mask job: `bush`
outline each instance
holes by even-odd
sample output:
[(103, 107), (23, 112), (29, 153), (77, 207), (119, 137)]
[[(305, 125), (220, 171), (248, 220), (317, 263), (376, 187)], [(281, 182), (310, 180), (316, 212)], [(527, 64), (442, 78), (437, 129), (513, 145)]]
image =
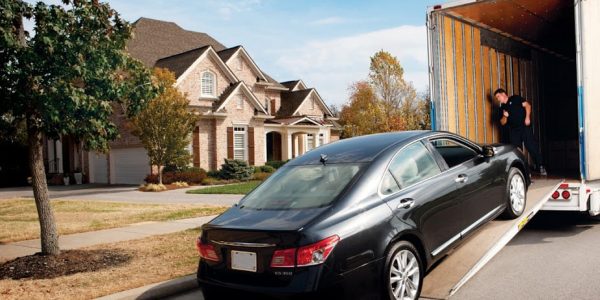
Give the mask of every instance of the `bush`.
[(220, 175), (222, 179), (230, 179), (245, 180), (249, 180), (254, 172), (254, 168), (248, 165), (247, 161), (239, 160), (233, 160), (225, 159), (225, 163), (221, 167)]
[[(174, 171), (167, 172), (163, 171), (163, 184), (171, 184), (175, 182), (185, 182), (188, 184), (201, 184), (207, 176), (206, 171), (200, 168), (188, 168), (184, 171)], [(159, 179), (157, 174), (151, 174), (146, 176), (145, 182), (150, 183), (158, 183)]]
[(289, 161), (290, 160), (285, 160), (287, 161), (270, 161), (266, 162), (265, 166), (270, 166), (275, 169), (277, 169), (279, 168)]
[(181, 187), (187, 187), (189, 186), (187, 182), (181, 181), (177, 181), (172, 183), (174, 186)]
[(151, 184), (147, 184), (142, 187), (142, 190), (150, 192), (158, 192), (167, 190), (166, 186), (165, 186), (161, 184), (155, 184), (149, 183)]
[(264, 166), (257, 167), (258, 170), (257, 173), (260, 172), (267, 173), (271, 173), (275, 172), (276, 169), (273, 167), (268, 165), (264, 165)]
[(208, 177), (217, 178), (217, 179), (220, 178), (220, 171), (218, 170), (210, 170), (212, 171), (208, 171), (207, 174)]
[(258, 173), (253, 174), (253, 179), (263, 181), (267, 179), (271, 174), (271, 173), (262, 172), (258, 172)]

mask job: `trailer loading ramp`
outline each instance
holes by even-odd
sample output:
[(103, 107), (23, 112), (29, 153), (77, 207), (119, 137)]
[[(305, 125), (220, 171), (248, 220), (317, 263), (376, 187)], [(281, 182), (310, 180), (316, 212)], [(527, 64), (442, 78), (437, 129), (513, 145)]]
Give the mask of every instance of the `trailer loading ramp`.
[(420, 298), (431, 299), (447, 299), (452, 295), (477, 272), (511, 240), (539, 210), (564, 180), (555, 179), (534, 179), (527, 193), (527, 205), (522, 216), (514, 220), (504, 220), (500, 219), (492, 221), (481, 227), (435, 267), (425, 276)]

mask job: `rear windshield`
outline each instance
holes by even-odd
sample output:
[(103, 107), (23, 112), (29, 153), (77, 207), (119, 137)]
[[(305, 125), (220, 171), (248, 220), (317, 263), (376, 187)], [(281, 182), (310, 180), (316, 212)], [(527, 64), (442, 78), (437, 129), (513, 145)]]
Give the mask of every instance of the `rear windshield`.
[(278, 209), (276, 210), (314, 208), (329, 205), (342, 191), (360, 170), (361, 164), (331, 164), (329, 165), (313, 165), (291, 166), (284, 167), (270, 177), (262, 184), (249, 194), (244, 199), (240, 204), (240, 208), (261, 209)]

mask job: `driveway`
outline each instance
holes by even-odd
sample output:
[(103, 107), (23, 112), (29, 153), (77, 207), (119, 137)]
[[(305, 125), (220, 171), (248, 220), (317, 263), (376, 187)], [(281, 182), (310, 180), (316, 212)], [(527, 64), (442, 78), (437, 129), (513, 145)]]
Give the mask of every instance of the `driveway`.
[[(162, 192), (141, 192), (137, 190), (137, 186), (111, 185), (85, 184), (86, 185), (63, 186), (55, 186), (49, 187), (50, 198), (54, 200), (58, 198), (68, 200), (92, 200), (137, 203), (146, 203), (167, 204), (171, 203), (188, 204), (197, 204), (220, 205), (230, 206), (239, 201), (244, 195), (218, 195), (196, 194), (186, 194), (186, 190), (203, 188), (199, 186)], [(31, 187), (20, 187), (16, 188), (6, 188), (0, 189), (0, 200), (19, 197), (32, 198), (33, 194)]]

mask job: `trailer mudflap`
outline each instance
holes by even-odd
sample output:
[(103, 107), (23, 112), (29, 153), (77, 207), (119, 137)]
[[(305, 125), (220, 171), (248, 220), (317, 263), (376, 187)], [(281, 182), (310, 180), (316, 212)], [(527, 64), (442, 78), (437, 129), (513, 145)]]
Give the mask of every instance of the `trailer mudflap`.
[(555, 179), (535, 179), (527, 193), (527, 204), (524, 212), (521, 217), (513, 220), (506, 220), (498, 219), (490, 222), (480, 228), (470, 236), (448, 256), (435, 266), (425, 277), (421, 294), (421, 298), (438, 299), (447, 299), (452, 295), (488, 262), (526, 225), (564, 180)]

